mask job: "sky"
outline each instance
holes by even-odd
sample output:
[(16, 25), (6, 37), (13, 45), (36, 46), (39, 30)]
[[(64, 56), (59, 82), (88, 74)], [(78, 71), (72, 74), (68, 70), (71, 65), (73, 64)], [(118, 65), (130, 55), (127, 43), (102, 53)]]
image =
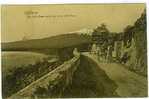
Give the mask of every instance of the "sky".
[(9, 42), (21, 40), (24, 36), (26, 36), (31, 39), (34, 39), (43, 38), (55, 35), (65, 34), (69, 32), (76, 31), (87, 28), (88, 29), (94, 29), (94, 28), (102, 23), (106, 24), (108, 29), (112, 32), (122, 32), (124, 28), (128, 25), (133, 25), (136, 20), (140, 17), (142, 12), (144, 11), (145, 5), (146, 4), (91, 4), (84, 4), (86, 5), (80, 4), (77, 5), (73, 4), (62, 5), (57, 5), (7, 5), (3, 5), (2, 8), (2, 25), (1, 38), (2, 42)]

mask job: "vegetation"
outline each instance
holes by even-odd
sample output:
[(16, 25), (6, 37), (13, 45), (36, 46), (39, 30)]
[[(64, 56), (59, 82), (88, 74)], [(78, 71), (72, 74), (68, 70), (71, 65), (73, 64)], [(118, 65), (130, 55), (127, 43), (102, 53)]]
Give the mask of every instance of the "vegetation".
[[(55, 68), (60, 64), (65, 61), (73, 57), (73, 55), (72, 53), (74, 48), (78, 48), (79, 51), (83, 51), (87, 50), (88, 45), (91, 43), (90, 37), (85, 35), (73, 34), (63, 34), (65, 35), (61, 35), (47, 38), (41, 39), (30, 40), (24, 41), (19, 41), (7, 43), (2, 43), (2, 50), (5, 51), (32, 51), (49, 54), (53, 54), (57, 56), (59, 56), (59, 61), (57, 65), (57, 63), (48, 63), (48, 61), (47, 60), (41, 61), (43, 62), (37, 61), (34, 65), (30, 64), (27, 66), (20, 66), (17, 68), (15, 68), (7, 75), (4, 74), (3, 79), (3, 96), (6, 97), (7, 97), (20, 90), (31, 83), (32, 82), (44, 75)], [(44, 90), (40, 88), (39, 88), (39, 90)], [(39, 93), (38, 90), (37, 93)]]
[[(142, 13), (141, 17), (137, 19), (137, 20), (134, 24), (133, 26), (127, 26), (124, 30), (124, 43), (127, 48), (129, 48), (133, 47), (132, 51), (128, 53), (129, 55), (128, 64), (130, 69), (134, 71), (142, 74), (143, 75), (147, 75), (147, 39), (146, 22), (146, 13), (145, 9), (143, 13)], [(133, 40), (135, 41), (132, 41)]]
[[(21, 66), (18, 68), (13, 69), (10, 73), (2, 78), (3, 80), (3, 97), (7, 97), (15, 93), (29, 84), (47, 73), (55, 68), (61, 63), (73, 57), (72, 53), (74, 48), (78, 48), (79, 51), (84, 51), (88, 50), (88, 46), (92, 43), (91, 37), (86, 35), (72, 34), (65, 34), (63, 35), (55, 36), (47, 38), (42, 39), (38, 39), (23, 41), (19, 41), (7, 43), (2, 43), (2, 50), (5, 51), (34, 51), (44, 53), (52, 54), (56, 54), (58, 55), (60, 60), (58, 64), (56, 63), (48, 63), (47, 59), (42, 62), (36, 62), (36, 64), (32, 65), (31, 64), (27, 66)], [(107, 28), (105, 24), (102, 24), (94, 30), (92, 34), (93, 40), (93, 42), (101, 44), (103, 44), (103, 50), (106, 51), (108, 45), (114, 45), (114, 42), (119, 40), (124, 41), (124, 45), (128, 48), (132, 47), (133, 45), (133, 49), (128, 53), (130, 58), (126, 61), (130, 61), (128, 65), (129, 65), (129, 69), (133, 69), (132, 70), (141, 72), (143, 75), (147, 75), (147, 50), (146, 43), (147, 45), (146, 30), (146, 15), (145, 10), (144, 12), (141, 16), (135, 23), (133, 26), (128, 26), (124, 29), (124, 33), (117, 35), (110, 34), (110, 32)], [(110, 80), (104, 72), (98, 68), (94, 66), (97, 65), (90, 60), (83, 57), (77, 71), (74, 75), (74, 79), (72, 83), (63, 94), (64, 96), (62, 97), (72, 97), (77, 95), (81, 95), (77, 97), (84, 97), (84, 96), (88, 97), (93, 96), (91, 97), (117, 96), (114, 92), (117, 86), (116, 85), (112, 80)], [(39, 87), (35, 94), (42, 96), (45, 93), (50, 91)], [(53, 95), (57, 93), (61, 87), (61, 84), (60, 86), (56, 86), (56, 91), (53, 91)], [(132, 42), (132, 37), (134, 40), (135, 45)], [(135, 53), (131, 54), (133, 53), (131, 52), (137, 52)], [(123, 39), (119, 38), (123, 37)], [(86, 94), (89, 93), (91, 94)]]
[(51, 59), (54, 57), (57, 57), (55, 56), (48, 55), (37, 53), (32, 52), (16, 51), (9, 51), (11, 52), (7, 51), (9, 52), (5, 51), (7, 52), (2, 52), (2, 73), (6, 74), (13, 70), (14, 69), (18, 68), (20, 66), (27, 66), (29, 64), (33, 64), (37, 61), (42, 61), (42, 59), (47, 58), (50, 60)]
[(49, 63), (47, 59), (43, 59), (45, 60), (41, 62), (40, 61), (36, 62), (34, 65), (31, 64), (27, 66), (20, 66), (17, 68), (13, 69), (13, 71), (12, 71), (7, 75), (4, 74), (3, 79), (2, 77), (3, 84), (2, 82), (3, 87), (2, 85), (3, 93), (3, 97), (7, 97), (15, 93), (28, 85), (32, 82), (36, 80), (52, 70), (57, 67), (60, 63), (58, 62)]
[[(106, 54), (108, 46), (111, 46), (114, 52), (114, 43), (118, 41), (123, 42), (124, 44), (124, 49), (119, 49), (121, 53), (123, 50), (123, 55), (121, 59), (121, 56), (117, 58), (117, 60), (125, 63), (125, 64), (129, 69), (134, 71), (138, 73), (146, 76), (147, 74), (147, 38), (146, 33), (147, 35), (146, 26), (146, 13), (145, 9), (140, 18), (138, 18), (134, 24), (134, 25), (131, 26), (131, 25), (126, 26), (122, 33), (112, 33), (108, 30), (106, 25), (104, 24), (102, 24), (95, 29), (94, 30), (92, 34), (92, 39), (94, 43), (95, 43), (102, 48), (101, 52)], [(128, 52), (125, 52), (126, 51)]]
[(92, 34), (92, 39), (94, 42), (95, 43), (103, 44), (105, 41), (107, 44), (108, 39), (109, 31), (107, 28), (107, 27), (104, 23), (102, 24), (95, 29), (94, 30)]

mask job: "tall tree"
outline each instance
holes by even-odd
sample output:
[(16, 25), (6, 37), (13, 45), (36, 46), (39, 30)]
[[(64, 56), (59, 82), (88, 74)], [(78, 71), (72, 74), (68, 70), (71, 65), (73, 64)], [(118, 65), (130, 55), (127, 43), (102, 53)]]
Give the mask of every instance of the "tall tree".
[(109, 29), (108, 31), (106, 24), (102, 23), (99, 27), (98, 25), (97, 28), (95, 28), (92, 34), (93, 40), (99, 43), (101, 43), (105, 41), (107, 41), (109, 33)]

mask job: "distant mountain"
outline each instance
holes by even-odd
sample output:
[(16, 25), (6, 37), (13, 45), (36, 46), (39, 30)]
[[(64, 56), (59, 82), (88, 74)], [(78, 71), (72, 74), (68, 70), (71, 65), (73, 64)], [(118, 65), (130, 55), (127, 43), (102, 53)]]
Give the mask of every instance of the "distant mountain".
[(23, 50), (38, 49), (48, 49), (52, 48), (55, 49), (67, 47), (71, 46), (75, 46), (87, 43), (90, 43), (91, 41), (90, 37), (89, 36), (85, 36), (74, 33), (70, 34), (66, 34), (55, 36), (50, 37), (41, 39), (35, 39), (22, 41), (18, 41), (6, 43), (2, 43), (2, 50), (6, 51), (9, 50)]
[(83, 34), (92, 35), (93, 29), (84, 28), (76, 31), (70, 32), (68, 33), (72, 33)]

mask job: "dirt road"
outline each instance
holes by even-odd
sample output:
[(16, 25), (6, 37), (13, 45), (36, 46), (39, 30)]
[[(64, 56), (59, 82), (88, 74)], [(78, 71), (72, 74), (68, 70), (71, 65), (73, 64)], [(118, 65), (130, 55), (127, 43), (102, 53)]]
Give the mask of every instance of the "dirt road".
[(100, 68), (104, 70), (105, 72), (109, 77), (111, 79), (117, 84), (118, 88), (116, 90), (117, 94), (122, 97), (143, 97), (147, 96), (147, 87), (148, 89), (147, 82), (147, 78), (137, 74), (133, 72), (128, 70), (121, 65), (122, 64), (114, 63), (100, 63), (95, 55), (92, 55), (88, 53), (82, 53), (86, 56), (87, 56), (93, 60), (98, 64)]

